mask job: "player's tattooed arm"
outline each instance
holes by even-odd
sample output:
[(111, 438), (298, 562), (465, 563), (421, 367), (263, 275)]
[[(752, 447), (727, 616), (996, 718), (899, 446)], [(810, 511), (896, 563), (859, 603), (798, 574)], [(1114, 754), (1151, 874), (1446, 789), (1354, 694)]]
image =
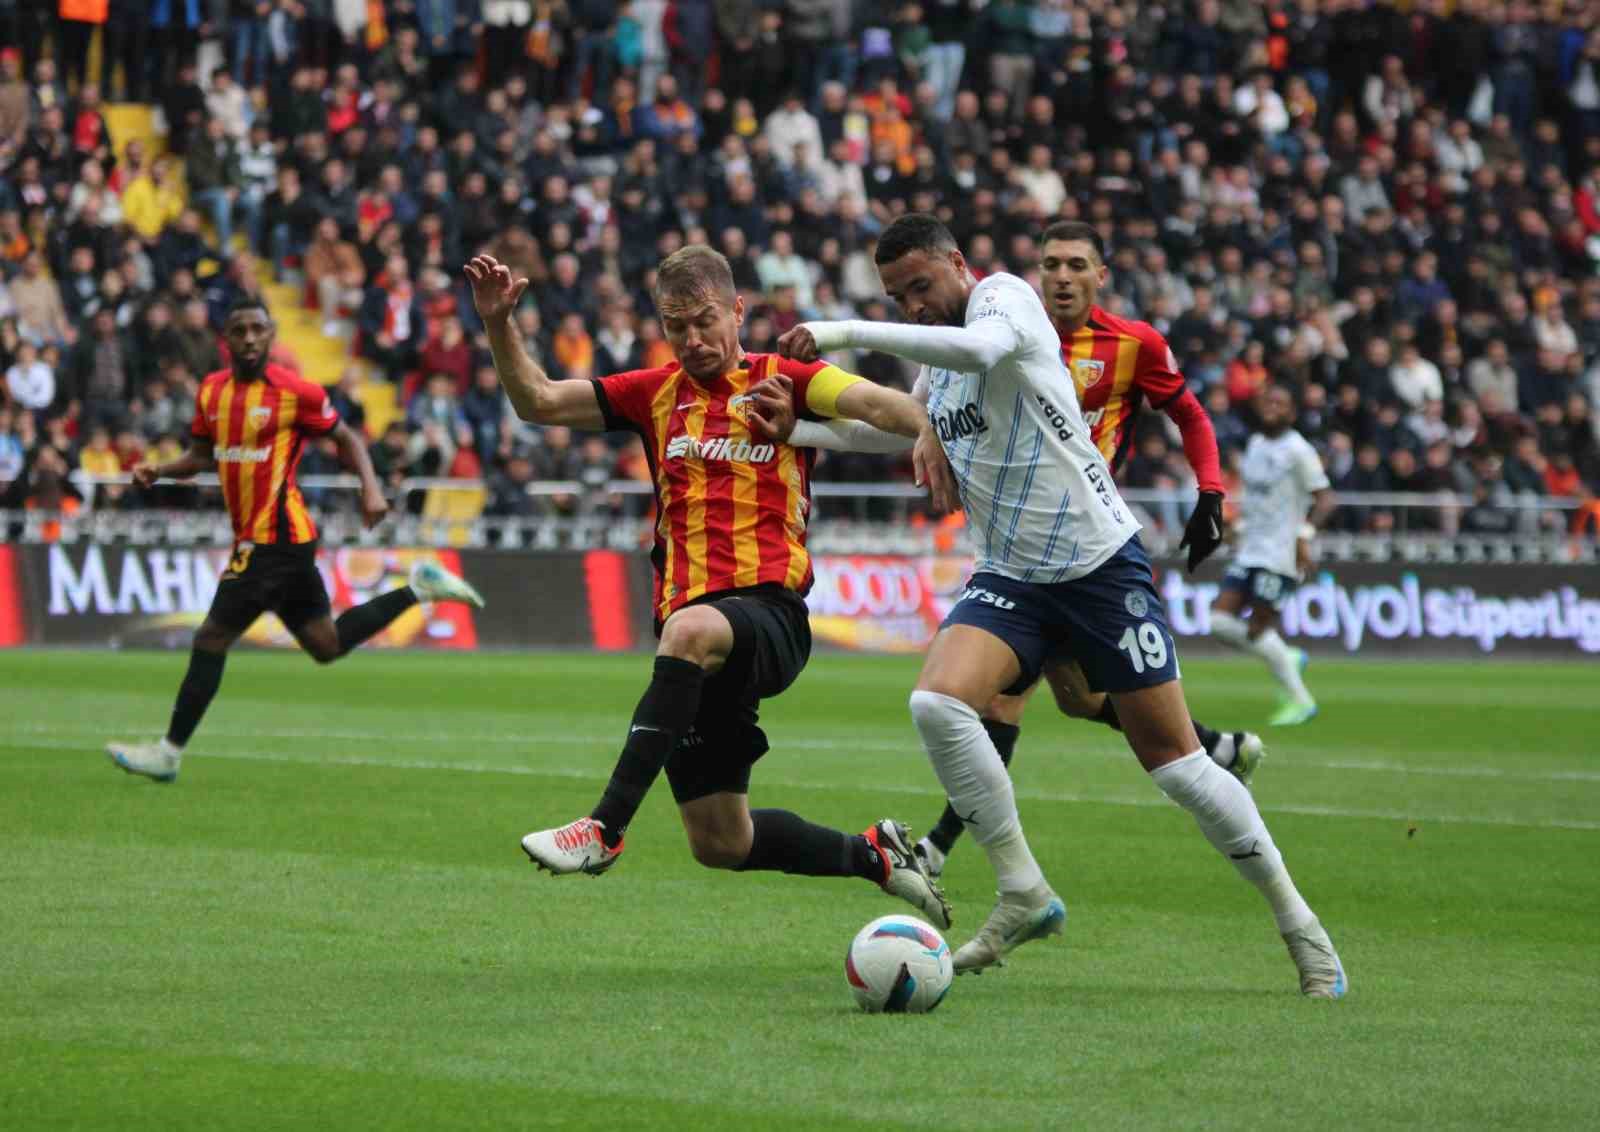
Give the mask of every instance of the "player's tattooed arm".
[(604, 415), (592, 382), (585, 380), (552, 380), (526, 351), (514, 319), (515, 310), (528, 286), (528, 278), (514, 276), (509, 267), (486, 255), (475, 257), (464, 269), (473, 293), (474, 304), (484, 324), (497, 373), (519, 419), (545, 425), (560, 425), (598, 431), (605, 427)]
[(140, 463), (132, 470), (131, 475), (135, 483), (142, 488), (148, 488), (161, 479), (185, 479), (216, 468), (213, 440), (191, 437), (189, 448), (176, 460), (164, 464)]

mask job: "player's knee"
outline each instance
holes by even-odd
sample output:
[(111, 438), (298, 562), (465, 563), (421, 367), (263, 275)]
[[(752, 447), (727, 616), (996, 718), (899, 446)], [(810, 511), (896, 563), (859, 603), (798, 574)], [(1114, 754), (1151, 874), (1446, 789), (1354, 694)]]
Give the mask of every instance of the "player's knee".
[(1053, 688), (1053, 695), (1059, 711), (1070, 718), (1083, 719), (1093, 719), (1098, 717), (1106, 698), (1103, 693), (1087, 693), (1075, 688)]
[(192, 643), (193, 649), (200, 652), (217, 653), (225, 653), (231, 642), (230, 638), (226, 632), (218, 629), (203, 626), (195, 633)]
[(664, 626), (658, 648), (658, 655), (672, 657), (703, 665), (718, 651), (718, 645), (727, 628), (726, 620), (712, 610), (691, 608), (680, 611), (672, 616)]
[(330, 665), (339, 659), (342, 654), (335, 648), (331, 650), (324, 646), (319, 645), (315, 646), (308, 646), (306, 650), (308, 654), (315, 663), (321, 666)]
[(1212, 608), (1210, 619), (1212, 633), (1221, 640), (1232, 642), (1241, 642), (1247, 639), (1248, 628), (1245, 622), (1233, 613)]
[(975, 716), (974, 710), (954, 696), (927, 689), (917, 689), (911, 693), (909, 702), (910, 710), (915, 726), (924, 738), (940, 737), (948, 734), (958, 723), (963, 716)]
[(691, 851), (698, 864), (709, 868), (730, 870), (737, 869), (748, 857), (751, 848), (748, 836), (740, 837), (736, 831), (710, 828), (691, 828), (688, 832)]
[(1026, 698), (1019, 696), (1010, 696), (1002, 694), (994, 697), (987, 706), (982, 714), (983, 720), (1015, 726), (1020, 724), (1026, 705)]

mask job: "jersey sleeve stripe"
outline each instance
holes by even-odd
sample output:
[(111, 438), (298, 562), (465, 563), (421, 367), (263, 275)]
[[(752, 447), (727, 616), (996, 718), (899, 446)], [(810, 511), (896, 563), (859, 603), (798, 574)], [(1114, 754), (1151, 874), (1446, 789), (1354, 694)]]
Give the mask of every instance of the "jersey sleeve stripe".
[(280, 427), (283, 421), (293, 421), (298, 399), (292, 392), (282, 391), (279, 396), (277, 408), (280, 424), (275, 436), (268, 466), (270, 470), (262, 505), (255, 517), (252, 529), (252, 538), (260, 543), (273, 538), (273, 525), (279, 494), (283, 490), (292, 428)]
[[(681, 596), (686, 600), (692, 600), (706, 592), (708, 578), (706, 524), (706, 468), (701, 460), (685, 460), (686, 482), (684, 490), (684, 551), (687, 562), (687, 584)], [(685, 427), (688, 435), (698, 437), (704, 435), (707, 406), (704, 400), (698, 400), (685, 416)]]
[[(226, 380), (219, 384), (221, 390), (217, 404), (217, 418), (215, 423), (216, 451), (224, 450), (235, 444), (238, 433), (234, 423), (235, 387), (231, 380)], [(236, 538), (242, 538), (245, 532), (239, 509), (239, 467), (236, 462), (218, 460), (218, 469), (225, 505), (228, 509)]]
[[(732, 501), (735, 564), (734, 585), (740, 588), (756, 585), (759, 580), (761, 550), (757, 511), (759, 474), (755, 464), (740, 461), (733, 464)], [(756, 443), (761, 439), (754, 436), (745, 416), (735, 413), (729, 416), (729, 440)], [(743, 371), (735, 383), (735, 395), (743, 395), (750, 386), (750, 371)]]

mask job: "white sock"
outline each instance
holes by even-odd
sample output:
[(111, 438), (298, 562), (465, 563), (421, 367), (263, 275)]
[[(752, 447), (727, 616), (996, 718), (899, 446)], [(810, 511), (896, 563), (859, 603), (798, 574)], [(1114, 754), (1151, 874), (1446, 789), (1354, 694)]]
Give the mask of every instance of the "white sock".
[(1233, 732), (1222, 732), (1215, 747), (1209, 753), (1210, 758), (1219, 766), (1226, 769), (1232, 766), (1238, 753)]
[(1271, 906), (1280, 934), (1302, 927), (1316, 918), (1295, 887), (1249, 791), (1231, 775), (1212, 762), (1201, 749), (1151, 772), (1151, 777), (1163, 792), (1192, 815), (1209, 842), (1231, 860), (1240, 874), (1258, 888)]
[(1242, 619), (1232, 614), (1213, 610), (1210, 616), (1210, 627), (1211, 635), (1220, 641), (1232, 647), (1258, 655), (1262, 655), (1249, 635), (1247, 623)]
[(1283, 640), (1276, 629), (1268, 629), (1257, 638), (1256, 650), (1265, 660), (1281, 686), (1297, 701), (1308, 702), (1312, 699), (1301, 677), (1297, 654)]
[(938, 693), (917, 690), (910, 697), (911, 713), (936, 773), (955, 810), (961, 815), (974, 840), (985, 849), (995, 870), (1001, 892), (1026, 892), (1043, 883), (1045, 879), (1025, 840), (1018, 815), (1011, 780), (976, 711), (958, 699)]
[(1268, 629), (1257, 637), (1251, 639), (1246, 623), (1232, 614), (1213, 611), (1211, 615), (1211, 633), (1219, 641), (1262, 658), (1287, 694), (1303, 703), (1312, 698), (1301, 680), (1298, 659), (1275, 629)]

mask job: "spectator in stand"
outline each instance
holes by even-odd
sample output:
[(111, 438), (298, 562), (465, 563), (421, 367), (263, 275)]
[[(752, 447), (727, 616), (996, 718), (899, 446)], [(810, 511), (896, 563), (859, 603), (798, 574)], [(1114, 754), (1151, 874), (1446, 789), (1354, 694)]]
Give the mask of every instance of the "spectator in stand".
[(30, 251), (23, 260), (20, 274), (9, 283), (10, 298), (16, 312), (18, 330), (21, 336), (40, 346), (48, 344), (69, 345), (77, 339), (77, 331), (68, 319), (59, 288), (54, 280), (46, 274), (43, 256), (37, 251)]
[(458, 396), (465, 396), (472, 382), (473, 362), (472, 348), (466, 339), (460, 319), (452, 314), (435, 321), (435, 329), (419, 349), (418, 363), (423, 372), (435, 375), (444, 375), (450, 378), (453, 392)]
[(5, 373), (6, 388), (12, 405), (21, 409), (42, 414), (50, 409), (56, 398), (56, 378), (53, 369), (39, 357), (38, 346), (24, 339), (18, 342), (14, 356), (15, 360)]
[(129, 378), (131, 351), (128, 339), (117, 327), (113, 312), (103, 307), (92, 316), (89, 332), (77, 341), (66, 361), (60, 393), (69, 400), (82, 403), (82, 418), (91, 425), (117, 426), (127, 414), (129, 397), (133, 392)]
[(358, 323), (363, 339), (363, 354), (383, 367), (391, 381), (398, 381), (412, 365), (426, 334), (424, 314), (404, 256), (392, 255), (387, 260), (381, 273), (371, 281), (358, 316)]
[(1415, 342), (1409, 342), (1402, 346), (1398, 360), (1391, 368), (1390, 377), (1392, 392), (1403, 404), (1413, 409), (1421, 409), (1425, 402), (1442, 400), (1444, 393), (1443, 384), (1438, 367), (1421, 355)]
[(330, 337), (340, 336), (343, 321), (361, 309), (365, 298), (365, 269), (357, 246), (342, 237), (336, 219), (325, 216), (317, 225), (315, 237), (307, 247), (302, 261), (308, 287), (316, 297), (323, 320), (323, 334)]

